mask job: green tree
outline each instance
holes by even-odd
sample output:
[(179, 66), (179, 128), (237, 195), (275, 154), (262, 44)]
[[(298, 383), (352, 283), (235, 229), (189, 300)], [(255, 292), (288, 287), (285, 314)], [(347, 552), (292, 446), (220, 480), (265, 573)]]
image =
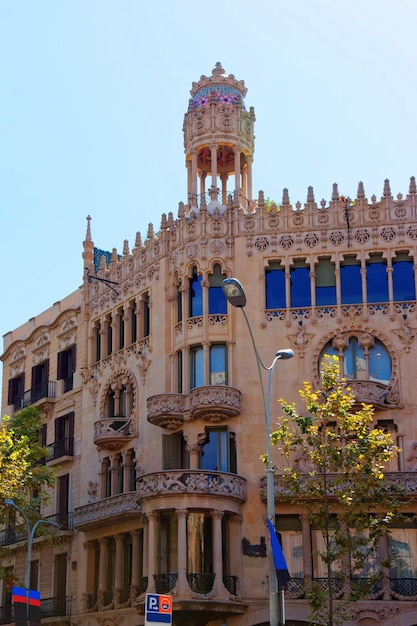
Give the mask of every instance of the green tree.
[[(27, 513), (29, 519), (38, 519), (40, 506), (48, 497), (47, 487), (52, 485), (54, 481), (52, 470), (44, 462), (48, 450), (40, 444), (40, 434), (43, 422), (42, 414), (34, 407), (30, 406), (10, 417), (5, 415), (1, 420), (0, 431), (0, 502), (4, 502), (5, 498), (10, 498)], [(11, 510), (4, 505), (1, 510), (3, 521)]]
[[(335, 626), (343, 622), (349, 604), (367, 595), (382, 575), (382, 567), (388, 563), (379, 563), (376, 557), (379, 538), (388, 532), (390, 524), (398, 513), (402, 492), (385, 479), (385, 465), (397, 455), (398, 451), (389, 434), (373, 426), (373, 406), (363, 404), (358, 408), (355, 398), (345, 380), (339, 378), (338, 358), (325, 356), (321, 369), (322, 388), (315, 391), (310, 383), (305, 382), (300, 394), (307, 410), (307, 415), (299, 415), (294, 404), (279, 399), (284, 415), (278, 422), (278, 428), (271, 436), (272, 445), (278, 446), (287, 461), (283, 473), (276, 478), (287, 499), (304, 507), (312, 525), (322, 531), (322, 550), (317, 550), (316, 557), (322, 560), (327, 582), (323, 585), (318, 581), (306, 581), (306, 591), (312, 620), (317, 623)], [(304, 458), (308, 467), (304, 472), (288, 463), (288, 458), (296, 455)]]

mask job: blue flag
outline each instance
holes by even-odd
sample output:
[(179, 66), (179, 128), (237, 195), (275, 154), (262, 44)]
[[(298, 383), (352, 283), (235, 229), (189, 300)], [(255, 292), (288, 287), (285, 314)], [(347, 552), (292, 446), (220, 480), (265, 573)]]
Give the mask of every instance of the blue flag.
[(268, 519), (267, 522), (269, 531), (272, 550), (277, 577), (280, 586), (285, 587), (291, 578), (288, 570), (284, 555), (282, 550), (281, 545), (274, 527), (270, 519)]

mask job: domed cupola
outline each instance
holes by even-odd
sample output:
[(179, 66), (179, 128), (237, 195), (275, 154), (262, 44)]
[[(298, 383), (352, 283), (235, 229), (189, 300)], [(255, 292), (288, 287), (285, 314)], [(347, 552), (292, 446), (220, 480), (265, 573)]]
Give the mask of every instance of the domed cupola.
[(252, 165), (254, 149), (254, 130), (255, 114), (252, 106), (248, 112), (243, 101), (247, 91), (243, 81), (238, 81), (232, 74), (227, 76), (220, 63), (217, 63), (210, 77), (202, 76), (197, 84), (193, 82), (188, 111), (185, 115), (183, 128), (188, 178), (188, 204), (190, 209), (196, 211), (204, 205), (211, 214), (217, 208), (221, 214), (224, 210), (230, 193), (241, 207), (248, 210), (252, 200)]

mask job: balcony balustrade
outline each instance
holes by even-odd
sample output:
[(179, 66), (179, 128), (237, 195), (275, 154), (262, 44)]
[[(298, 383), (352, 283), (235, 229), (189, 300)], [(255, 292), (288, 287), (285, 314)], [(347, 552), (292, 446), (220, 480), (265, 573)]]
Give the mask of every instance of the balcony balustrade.
[(56, 381), (44, 381), (21, 394), (16, 396), (13, 401), (14, 411), (18, 411), (32, 404), (36, 404), (39, 408), (41, 399), (43, 401), (56, 398)]
[(133, 439), (136, 435), (136, 430), (134, 422), (132, 419), (121, 416), (116, 416), (108, 418), (104, 418), (94, 423), (94, 442), (98, 449), (105, 449), (113, 452), (118, 451), (129, 441)]
[(109, 523), (115, 523), (124, 520), (133, 519), (137, 520), (141, 513), (141, 509), (137, 502), (136, 492), (128, 492), (120, 494), (84, 505), (75, 509), (74, 516), (74, 528), (84, 531), (88, 529), (96, 528)]
[(160, 427), (174, 430), (181, 426), (183, 422), (201, 418), (205, 421), (212, 423), (223, 421), (240, 414), (240, 402), (241, 394), (239, 390), (225, 385), (211, 385), (213, 386), (195, 387), (188, 396), (181, 394), (161, 394), (149, 397), (147, 401), (147, 418), (149, 422)]
[(67, 456), (73, 457), (74, 453), (74, 437), (65, 437), (47, 445), (48, 455), (46, 461), (48, 462), (53, 461), (57, 459), (62, 459), (62, 457)]
[(184, 494), (200, 494), (206, 496), (225, 496), (236, 500), (241, 503), (246, 501), (246, 482), (243, 478), (233, 474), (218, 472), (210, 472), (199, 470), (172, 470), (139, 476), (137, 483), (137, 498), (139, 503), (147, 499), (163, 496), (164, 497), (171, 495), (176, 496)]

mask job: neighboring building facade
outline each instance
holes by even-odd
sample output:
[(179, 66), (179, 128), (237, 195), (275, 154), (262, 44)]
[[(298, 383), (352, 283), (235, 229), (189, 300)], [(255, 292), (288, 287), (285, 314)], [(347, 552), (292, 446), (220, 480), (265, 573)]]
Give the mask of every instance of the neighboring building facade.
[[(375, 423), (390, 431), (403, 451), (389, 469), (391, 479), (405, 485), (410, 495), (404, 512), (416, 512), (417, 431), (414, 365), (416, 354), (417, 189), (412, 177), (407, 195), (393, 198), (386, 180), (382, 199), (368, 202), (361, 182), (354, 205), (340, 196), (335, 184), (331, 201), (316, 204), (311, 187), (305, 204), (292, 206), (286, 189), (279, 207), (251, 194), (255, 114), (245, 106), (246, 87), (217, 64), (211, 76), (194, 83), (184, 125), (188, 202), (179, 204), (178, 217), (164, 214), (157, 235), (150, 224), (145, 243), (138, 234), (131, 252), (126, 240), (121, 256), (94, 247), (89, 220), (83, 250), (84, 281), (80, 290), (4, 337), (3, 373), (3, 413), (9, 414), (32, 401), (46, 416), (45, 442), (51, 450), (47, 463), (57, 465), (57, 480), (50, 506), (41, 515), (57, 517), (63, 527), (52, 546), (36, 539), (33, 556), (39, 576), (33, 582), (45, 599), (45, 622), (135, 626), (144, 623), (144, 599), (147, 592), (173, 594), (174, 624), (260, 626), (269, 622), (267, 545), (264, 467), (259, 458), (266, 449), (266, 433), (259, 380), (250, 337), (242, 313), (228, 306), (221, 289), (222, 279), (233, 276), (243, 282), (248, 300), (246, 309), (262, 359), (271, 363), (277, 349), (292, 347), (296, 358), (276, 365), (272, 393), (272, 424), (279, 414), (278, 397), (296, 401), (303, 379), (319, 384), (319, 363), (324, 353), (336, 353), (358, 399), (375, 406)], [(417, 622), (417, 523), (394, 529), (380, 547), (381, 558), (389, 553), (396, 557), (372, 597), (353, 606), (349, 625), (415, 626)], [(308, 607), (303, 595), (303, 579), (325, 577), (314, 551), (320, 547), (321, 536), (298, 507), (280, 502), (276, 492), (276, 517), (292, 579), (286, 598), (287, 622), (301, 626), (308, 623)], [(6, 564), (22, 581), (26, 558), (18, 539), (4, 531), (3, 543), (13, 549)], [(1, 624), (10, 622), (8, 590), (3, 582)], [(305, 459), (293, 459), (302, 469)], [(352, 577), (367, 577), (365, 569)]]

